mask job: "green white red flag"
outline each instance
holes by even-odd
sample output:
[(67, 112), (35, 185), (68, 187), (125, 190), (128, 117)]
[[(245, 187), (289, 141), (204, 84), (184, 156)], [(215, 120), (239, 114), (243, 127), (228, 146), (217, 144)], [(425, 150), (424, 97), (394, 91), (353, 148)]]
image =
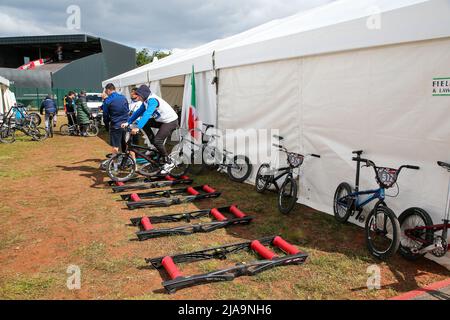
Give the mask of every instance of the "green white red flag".
[(195, 74), (194, 66), (192, 67), (191, 84), (191, 103), (189, 109), (188, 127), (190, 131), (192, 136), (195, 138), (197, 137), (196, 131), (198, 124), (199, 119), (197, 109), (196, 89)]

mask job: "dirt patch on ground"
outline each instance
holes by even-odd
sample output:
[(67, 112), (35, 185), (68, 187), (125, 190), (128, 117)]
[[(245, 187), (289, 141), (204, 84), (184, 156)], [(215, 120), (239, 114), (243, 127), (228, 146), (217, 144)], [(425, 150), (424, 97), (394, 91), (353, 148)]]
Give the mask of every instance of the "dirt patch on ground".
[[(124, 209), (124, 204), (105, 184), (106, 176), (98, 170), (100, 162), (109, 149), (104, 140), (97, 138), (64, 137), (58, 135), (44, 143), (22, 142), (9, 146), (0, 144), (0, 181), (3, 195), (0, 207), (0, 298), (13, 299), (381, 299), (388, 298), (449, 277), (450, 273), (435, 263), (425, 260), (412, 264), (396, 256), (387, 263), (381, 263), (369, 257), (365, 248), (362, 230), (354, 226), (337, 224), (333, 218), (300, 205), (288, 218), (277, 213), (275, 196), (271, 194), (262, 196), (254, 192), (253, 187), (231, 183), (226, 177), (212, 171), (195, 178), (197, 185), (208, 183), (224, 193), (219, 200), (162, 209), (129, 211)], [(170, 296), (161, 291), (161, 281), (166, 275), (146, 268), (144, 258), (156, 257), (255, 239), (280, 234), (310, 254), (310, 260), (304, 265), (271, 270), (256, 277), (238, 279), (234, 282), (214, 284), (184, 290)], [(131, 217), (167, 214), (229, 205), (238, 203), (242, 210), (256, 217), (256, 221), (249, 227), (238, 227), (207, 234), (159, 239), (143, 242), (132, 241), (136, 229), (127, 226)], [(212, 261), (180, 266), (184, 274), (197, 274), (220, 268), (239, 262), (257, 259), (252, 253), (237, 256), (226, 262)], [(66, 288), (67, 268), (71, 265), (80, 266), (82, 274), (82, 290), (71, 291)], [(367, 290), (367, 268), (375, 263), (382, 269), (382, 289), (374, 291)]]

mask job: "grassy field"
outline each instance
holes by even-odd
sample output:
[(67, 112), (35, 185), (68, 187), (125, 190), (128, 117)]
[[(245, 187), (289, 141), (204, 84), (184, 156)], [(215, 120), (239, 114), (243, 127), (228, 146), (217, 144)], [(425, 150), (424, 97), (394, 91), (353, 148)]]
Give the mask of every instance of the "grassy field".
[[(209, 184), (224, 194), (218, 200), (163, 209), (148, 209), (129, 212), (105, 184), (107, 178), (97, 167), (109, 149), (104, 140), (97, 138), (64, 137), (57, 135), (42, 144), (25, 140), (12, 145), (0, 145), (0, 182), (2, 194), (0, 205), (0, 299), (270, 299), (385, 299), (449, 277), (450, 273), (435, 263), (424, 260), (413, 264), (406, 262), (397, 256), (385, 264), (373, 259), (367, 254), (362, 230), (354, 226), (337, 224), (333, 217), (299, 205), (288, 218), (277, 213), (275, 194), (258, 195), (252, 186), (232, 183), (223, 175), (210, 171), (194, 178), (196, 185)], [(162, 277), (167, 279), (165, 274), (146, 268), (144, 258), (156, 257), (260, 238), (280, 234), (311, 256), (305, 265), (274, 269), (255, 277), (240, 278), (233, 282), (214, 284), (184, 290), (169, 296), (161, 288)], [(250, 226), (232, 228), (208, 234), (157, 239), (140, 243), (132, 240), (136, 229), (127, 226), (130, 218), (145, 215), (161, 215), (229, 205), (238, 204), (242, 210), (257, 219)], [(259, 259), (253, 253), (238, 254), (227, 261), (208, 261), (191, 265), (179, 265), (184, 274), (198, 274), (232, 265), (239, 262)], [(368, 267), (376, 263), (382, 269), (382, 289), (378, 290), (367, 290)], [(71, 264), (81, 268), (81, 290), (71, 291), (66, 288), (67, 269)]]

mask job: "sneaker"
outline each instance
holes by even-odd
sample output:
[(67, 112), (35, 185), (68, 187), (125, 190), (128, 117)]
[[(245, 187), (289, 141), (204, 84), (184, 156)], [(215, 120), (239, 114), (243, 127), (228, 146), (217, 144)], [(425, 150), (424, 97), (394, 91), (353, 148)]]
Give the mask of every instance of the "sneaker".
[(170, 174), (171, 171), (175, 168), (175, 164), (172, 162), (168, 163), (166, 163), (163, 168), (161, 172), (162, 175), (166, 175)]

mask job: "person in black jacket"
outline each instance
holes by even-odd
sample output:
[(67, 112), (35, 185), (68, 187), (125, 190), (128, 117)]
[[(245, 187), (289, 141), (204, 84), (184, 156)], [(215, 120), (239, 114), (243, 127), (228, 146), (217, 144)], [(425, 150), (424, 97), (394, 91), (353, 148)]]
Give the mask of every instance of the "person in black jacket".
[(75, 125), (76, 123), (75, 103), (75, 93), (72, 91), (70, 91), (66, 97), (66, 103), (65, 107), (66, 114), (68, 121), (68, 125), (71, 126)]

